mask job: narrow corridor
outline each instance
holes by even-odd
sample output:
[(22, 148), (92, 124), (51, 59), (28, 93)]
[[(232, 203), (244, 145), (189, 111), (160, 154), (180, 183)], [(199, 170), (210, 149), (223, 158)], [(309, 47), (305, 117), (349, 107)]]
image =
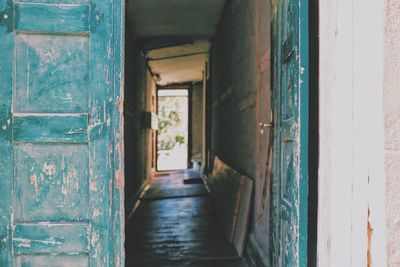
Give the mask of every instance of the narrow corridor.
[(178, 171), (160, 175), (154, 178), (149, 188), (141, 198), (140, 204), (127, 223), (126, 230), (127, 237), (126, 250), (127, 259), (126, 266), (131, 267), (166, 267), (173, 266), (210, 267), (214, 266), (247, 267), (246, 263), (238, 257), (233, 245), (228, 243), (212, 212), (208, 192), (203, 184), (198, 183), (199, 174), (192, 170), (187, 171)]
[[(272, 219), (271, 192), (271, 181), (267, 166), (272, 163), (268, 149), (273, 141), (271, 137), (273, 114), (271, 78), (271, 10), (269, 1), (183, 0), (126, 0), (124, 80), (124, 119), (125, 233), (126, 266), (152, 267), (183, 266), (207, 266), (230, 267), (251, 265), (257, 267), (267, 266), (270, 260), (270, 232)], [(207, 179), (211, 197), (203, 184), (185, 184), (181, 181), (188, 175), (199, 179), (199, 174), (192, 171), (180, 172), (164, 172), (191, 167), (201, 171), (201, 178)], [(172, 96), (170, 91), (185, 92), (185, 104), (176, 105), (181, 101), (166, 101), (165, 96)], [(184, 131), (179, 130), (178, 124), (186, 125)], [(150, 183), (150, 188), (142, 194)]]

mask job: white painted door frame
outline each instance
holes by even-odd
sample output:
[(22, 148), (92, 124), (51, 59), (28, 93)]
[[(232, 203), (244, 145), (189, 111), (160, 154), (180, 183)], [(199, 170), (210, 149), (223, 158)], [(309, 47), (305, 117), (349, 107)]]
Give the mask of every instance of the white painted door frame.
[(318, 266), (324, 267), (367, 266), (368, 237), (367, 232), (368, 208), (370, 212), (369, 220), (373, 229), (371, 241), (372, 260), (373, 266), (386, 266), (385, 209), (384, 203), (385, 191), (384, 155), (383, 90), (384, 5), (385, 1), (342, 0), (320, 1), (320, 64), (320, 85), (320, 135), (318, 233)]

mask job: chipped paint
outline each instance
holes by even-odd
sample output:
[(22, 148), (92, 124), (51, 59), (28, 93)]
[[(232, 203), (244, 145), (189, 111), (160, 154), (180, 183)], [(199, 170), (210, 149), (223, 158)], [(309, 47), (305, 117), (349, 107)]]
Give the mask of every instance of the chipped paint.
[(39, 192), (37, 177), (35, 173), (31, 175), (30, 178), (30, 182), (33, 186), (35, 190), (36, 197), (38, 197), (38, 190)]
[(63, 181), (61, 191), (65, 198), (67, 196), (69, 192), (72, 188), (70, 187), (73, 187), (73, 189), (77, 190), (79, 189), (78, 174), (78, 173), (74, 166), (71, 166), (65, 175), (64, 171), (62, 181)]
[(63, 242), (55, 240), (55, 238), (54, 237), (50, 237), (46, 240), (38, 240), (32, 239), (18, 238), (14, 238), (13, 240), (14, 242), (18, 242), (18, 246), (21, 247), (31, 247), (31, 243), (36, 243), (46, 245), (62, 246)]
[[(88, 38), (80, 36), (71, 38), (63, 36), (55, 36), (24, 34), (19, 34), (16, 39), (16, 44), (17, 54), (16, 63), (20, 72), (18, 80), (16, 82), (16, 97), (14, 104), (17, 111), (22, 112), (76, 112), (83, 111), (87, 105), (88, 67)], [(52, 90), (43, 90), (43, 88), (52, 89)]]
[(274, 115), (275, 127), (280, 134), (275, 135), (273, 145), (274, 149), (273, 156), (276, 160), (272, 169), (272, 223), (271, 228), (272, 236), (271, 253), (273, 266), (307, 266), (307, 227), (308, 167), (307, 163), (308, 131), (308, 82), (305, 77), (307, 70), (302, 66), (308, 59), (308, 39), (302, 37), (301, 33), (308, 30), (306, 10), (303, 6), (303, 0), (290, 0), (284, 5), (278, 1), (273, 1), (273, 12), (272, 35), (275, 54), (273, 59), (274, 65), (273, 85), (277, 88), (273, 88)]
[[(0, 53), (1, 84), (0, 115), (0, 166), (10, 166), (0, 173), (1, 190), (5, 200), (0, 203), (0, 231), (1, 249), (0, 266), (75, 266), (123, 266), (123, 201), (123, 164), (121, 150), (115, 147), (120, 140), (121, 119), (123, 104), (122, 92), (114, 91), (120, 89), (121, 66), (115, 66), (115, 60), (123, 61), (122, 43), (123, 9), (124, 3), (116, 1), (88, 1), (69, 0), (61, 5), (58, 0), (49, 5), (19, 2), (12, 5), (16, 17), (12, 19), (15, 32), (6, 33), (0, 30), (0, 51), (15, 51), (15, 53)], [(115, 107), (114, 99), (121, 99), (119, 108)], [(121, 42), (119, 49), (114, 41), (119, 37)], [(117, 182), (116, 170), (121, 170)], [(0, 1), (2, 11), (4, 1)], [(119, 17), (120, 24), (115, 26)], [(115, 189), (117, 183), (121, 188)], [(118, 197), (113, 194), (119, 191)]]
[(54, 175), (56, 171), (56, 167), (54, 163), (51, 162), (47, 163), (49, 162), (44, 162), (43, 167), (42, 169), (44, 173), (48, 176), (52, 176)]
[(100, 215), (100, 211), (98, 209), (94, 209), (93, 211), (93, 215), (91, 216), (95, 217), (99, 217)]
[(123, 190), (123, 178), (121, 174), (121, 171), (119, 170), (117, 170), (115, 174), (116, 182), (116, 186), (118, 189), (119, 190)]
[(113, 198), (113, 189), (112, 191), (113, 187), (113, 182), (110, 180), (108, 184), (109, 196), (109, 201), (112, 202)]
[(98, 254), (100, 249), (99, 248), (99, 244), (100, 236), (97, 232), (92, 230), (91, 235), (91, 239), (90, 241), (91, 245), (94, 249), (95, 254), (91, 256), (93, 257), (96, 257)]
[(97, 191), (98, 190), (97, 185), (97, 183), (93, 182), (91, 182), (89, 186), (89, 189), (92, 191)]

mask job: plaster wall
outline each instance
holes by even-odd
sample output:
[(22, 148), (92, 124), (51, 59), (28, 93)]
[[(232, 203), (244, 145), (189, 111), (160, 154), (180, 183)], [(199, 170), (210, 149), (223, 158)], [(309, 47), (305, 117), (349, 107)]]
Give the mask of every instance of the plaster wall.
[(125, 95), (124, 108), (125, 130), (125, 185), (126, 207), (126, 213), (130, 212), (136, 199), (136, 195), (149, 180), (151, 171), (150, 159), (151, 155), (151, 131), (144, 128), (144, 123), (143, 112), (150, 111), (151, 107), (150, 99), (155, 95), (155, 84), (146, 66), (145, 60), (136, 45), (133, 36), (133, 32), (129, 22), (126, 23), (125, 70)]
[(234, 169), (252, 178), (256, 177), (255, 166), (255, 139), (256, 133), (255, 129), (256, 103), (255, 66), (254, 41), (253, 20), (251, 1), (240, 1), (236, 0), (228, 2), (223, 18), (213, 44), (211, 51), (212, 77), (212, 111), (213, 115), (212, 126), (214, 134), (213, 143), (213, 154), (217, 155)]
[(385, 61), (384, 84), (384, 112), (385, 134), (385, 144), (384, 142), (385, 154), (386, 198), (387, 236), (387, 250), (388, 266), (400, 266), (400, 196), (399, 192), (400, 188), (400, 98), (400, 18), (400, 1), (387, 0), (385, 10)]
[(269, 18), (269, 1), (265, 0), (248, 1), (240, 0), (227, 1), (224, 12), (211, 49), (211, 81), (207, 90), (211, 90), (211, 156), (217, 156), (238, 172), (247, 176), (255, 181), (254, 197), (251, 216), (249, 245), (247, 253), (254, 266), (266, 266), (267, 258), (269, 238), (269, 177), (265, 177), (265, 171), (268, 140), (268, 133), (260, 137), (257, 125), (259, 120), (269, 120), (270, 67), (269, 62), (270, 45)]
[(203, 116), (202, 112), (203, 98), (203, 87), (202, 83), (198, 83), (193, 85), (192, 90), (192, 117), (191, 121), (192, 125), (192, 157), (195, 157), (201, 159), (202, 147), (202, 134), (203, 130), (202, 123)]

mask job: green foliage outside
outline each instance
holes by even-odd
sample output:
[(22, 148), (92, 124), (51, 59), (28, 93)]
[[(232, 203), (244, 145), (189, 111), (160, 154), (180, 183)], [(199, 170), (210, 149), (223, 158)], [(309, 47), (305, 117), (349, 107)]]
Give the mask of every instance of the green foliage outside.
[(187, 120), (187, 108), (183, 105), (185, 105), (185, 99), (181, 97), (166, 96), (164, 97), (159, 97), (159, 108), (158, 115), (159, 119), (158, 128), (159, 131), (158, 136), (158, 140), (159, 150), (172, 150), (176, 145), (185, 144), (186, 140), (187, 130), (187, 125), (184, 125), (185, 119)]

